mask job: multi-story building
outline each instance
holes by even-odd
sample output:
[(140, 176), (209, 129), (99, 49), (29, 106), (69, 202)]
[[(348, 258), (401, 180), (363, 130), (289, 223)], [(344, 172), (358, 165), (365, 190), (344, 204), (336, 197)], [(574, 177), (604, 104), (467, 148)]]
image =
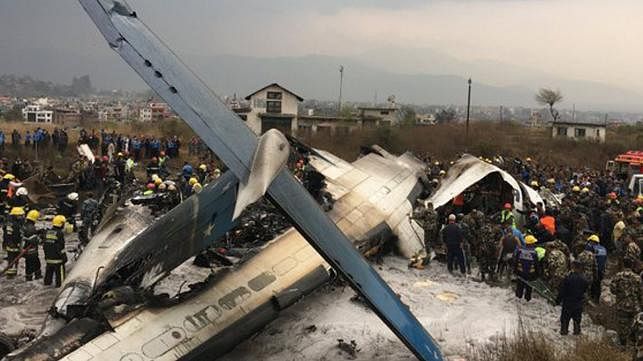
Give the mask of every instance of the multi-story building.
[(35, 104), (31, 104), (22, 109), (23, 120), (27, 123), (53, 123), (54, 117), (54, 111), (46, 109), (40, 105)]
[(115, 105), (107, 105), (102, 107), (98, 112), (98, 117), (99, 121), (127, 121), (129, 118), (129, 106), (119, 103)]
[(303, 98), (276, 83), (272, 83), (256, 91), (245, 97), (250, 103), (249, 113), (238, 112), (239, 116), (246, 119), (247, 124), (255, 133), (260, 134), (271, 128), (275, 128), (286, 134), (296, 134), (298, 127), (298, 106), (299, 102), (303, 101)]
[(160, 102), (149, 102), (144, 107), (139, 110), (139, 121), (145, 122), (155, 120), (162, 120), (171, 117), (172, 113), (169, 107), (166, 103)]

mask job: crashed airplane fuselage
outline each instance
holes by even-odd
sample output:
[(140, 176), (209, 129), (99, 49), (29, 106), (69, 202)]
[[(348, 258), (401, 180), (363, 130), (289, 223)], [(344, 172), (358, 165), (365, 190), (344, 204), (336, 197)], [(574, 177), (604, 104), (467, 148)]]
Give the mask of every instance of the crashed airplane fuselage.
[[(277, 316), (280, 310), (327, 281), (331, 269), (296, 230), (290, 229), (249, 261), (213, 281), (201, 293), (172, 307), (162, 308), (141, 307), (132, 312), (108, 320), (111, 330), (82, 346), (63, 360), (74, 360), (80, 355), (89, 354), (96, 359), (112, 359), (122, 350), (151, 356), (149, 342), (165, 339), (168, 325), (180, 335), (162, 355), (154, 354), (154, 359), (174, 360), (187, 355), (197, 356), (205, 351), (210, 356), (223, 354)], [(118, 211), (92, 239), (70, 274), (54, 304), (59, 317), (49, 317), (42, 332), (43, 337), (14, 357), (36, 356), (51, 360), (61, 359), (52, 355), (52, 346), (66, 355), (79, 336), (61, 341), (56, 337), (69, 319), (86, 317), (92, 313), (86, 307), (96, 307), (95, 301), (112, 288), (127, 285), (141, 289), (148, 289), (174, 268), (222, 236), (221, 231), (230, 227), (235, 200), (235, 178), (226, 172), (216, 183), (208, 185), (201, 193), (189, 198), (164, 216), (155, 221), (145, 207), (129, 205)], [(423, 190), (419, 180), (422, 169), (397, 160), (403, 159), (371, 153), (350, 164), (327, 152), (316, 151), (320, 156), (311, 155), (311, 164), (327, 178), (328, 190), (336, 201), (328, 214), (357, 246), (368, 240), (395, 235), (402, 255), (414, 256), (424, 251), (422, 230), (409, 217), (412, 201)], [(105, 344), (105, 339), (116, 340), (108, 349), (96, 348), (96, 344)], [(68, 327), (77, 329), (77, 324), (71, 323)]]
[(517, 180), (509, 173), (498, 167), (468, 154), (465, 154), (450, 167), (446, 175), (441, 181), (440, 185), (427, 201), (432, 203), (433, 207), (438, 208), (445, 205), (474, 185), (491, 175), (498, 175), (502, 181), (510, 187), (513, 206), (512, 208), (516, 219), (522, 222), (523, 216), (526, 212), (538, 203), (544, 203), (542, 198), (536, 190)]
[[(79, 0), (84, 9), (93, 21), (109, 45), (203, 140), (206, 145), (221, 159), (241, 184), (248, 184), (257, 159), (265, 159), (263, 155), (256, 155), (260, 142), (250, 128), (245, 124), (218, 99), (202, 81), (198, 79), (172, 51), (141, 22), (137, 15), (124, 1), (108, 0)], [(282, 169), (269, 176), (270, 182), (266, 190), (266, 197), (291, 220), (294, 226), (327, 263), (346, 279), (350, 286), (363, 296), (366, 302), (377, 315), (416, 356), (423, 360), (439, 361), (443, 359), (436, 342), (380, 276), (353, 247), (350, 241), (321, 209), (316, 202), (287, 170)], [(171, 333), (172, 338), (181, 334)]]

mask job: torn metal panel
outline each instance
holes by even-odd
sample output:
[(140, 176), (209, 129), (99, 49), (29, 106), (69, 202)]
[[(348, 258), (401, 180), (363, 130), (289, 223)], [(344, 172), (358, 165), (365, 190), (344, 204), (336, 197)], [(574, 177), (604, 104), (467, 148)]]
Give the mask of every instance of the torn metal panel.
[(524, 211), (523, 200), (523, 192), (518, 181), (511, 175), (498, 167), (483, 161), (471, 155), (465, 154), (450, 168), (446, 175), (442, 180), (439, 187), (431, 196), (427, 201), (432, 203), (435, 208), (441, 207), (451, 201), (457, 196), (473, 185), (492, 173), (498, 173), (506, 183), (507, 183), (514, 189), (514, 207), (519, 211)]
[[(138, 18), (135, 13), (118, 1), (101, 0), (99, 7), (95, 4), (97, 0), (79, 0), (113, 48), (141, 77), (190, 126), (239, 179), (247, 179), (257, 144), (257, 139), (253, 132), (210, 91)], [(282, 209), (322, 256), (347, 279), (353, 288), (363, 295), (376, 313), (409, 348), (421, 360), (443, 360), (436, 343), (412, 314), (401, 302), (397, 296), (359, 254), (331, 220), (326, 216), (313, 199), (291, 174), (283, 170), (276, 177), (268, 190), (269, 199)], [(120, 36), (114, 44), (114, 28)]]
[(543, 203), (543, 211), (546, 207), (546, 206), (541, 196), (537, 191), (526, 184), (522, 182), (520, 182), (521, 187), (525, 196), (525, 200), (528, 200), (534, 206), (539, 203)]
[[(58, 313), (67, 317), (71, 316), (68, 311), (69, 306), (85, 306), (94, 295), (116, 277), (118, 284), (128, 284), (139, 287), (146, 288), (151, 286), (170, 271), (209, 245), (235, 225), (231, 218), (235, 203), (237, 179), (227, 171), (215, 182), (207, 186), (199, 193), (189, 198), (162, 217), (155, 220), (147, 207), (132, 205), (123, 208), (108, 219), (101, 229), (92, 239), (81, 255), (66, 279), (54, 303)], [(48, 319), (41, 333), (46, 336), (54, 333), (64, 324), (63, 320)]]
[[(412, 258), (424, 250), (424, 233), (421, 227), (416, 227), (417, 232), (412, 232), (410, 215), (413, 206), (410, 200), (418, 197), (422, 190), (419, 180), (424, 168), (423, 163), (409, 154), (399, 157), (394, 156), (376, 144), (373, 148), (376, 152), (369, 153), (350, 164), (325, 151), (316, 150), (323, 158), (313, 155), (310, 162), (313, 167), (324, 167), (321, 174), (331, 176), (326, 179), (327, 189), (336, 201), (335, 206), (338, 210), (339, 219), (344, 218), (354, 226), (349, 228), (349, 237), (356, 238), (358, 242), (369, 240), (360, 238), (360, 234), (366, 238), (368, 233), (359, 230), (361, 223), (370, 224), (385, 221), (398, 239), (398, 249), (405, 258)], [(358, 216), (354, 208), (369, 203), (369, 211)]]
[(203, 292), (172, 307), (156, 309), (151, 308), (138, 311), (124, 321), (117, 319), (110, 321), (114, 328), (113, 332), (106, 332), (60, 360), (71, 361), (81, 359), (104, 360), (118, 360), (128, 354), (130, 359), (181, 360), (202, 359), (206, 353), (211, 360), (224, 354), (242, 340), (256, 332), (278, 316), (280, 311), (291, 305), (301, 297), (325, 283), (330, 277), (330, 268), (298, 232), (292, 229), (269, 244), (265, 249), (234, 272), (230, 272), (208, 286)]

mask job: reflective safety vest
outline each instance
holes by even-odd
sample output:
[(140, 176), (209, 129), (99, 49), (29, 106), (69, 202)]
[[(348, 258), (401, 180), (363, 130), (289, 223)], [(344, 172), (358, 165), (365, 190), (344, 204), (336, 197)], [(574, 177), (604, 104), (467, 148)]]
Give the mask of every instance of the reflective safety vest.
[(510, 210), (506, 210), (506, 209), (501, 211), (501, 224), (504, 224), (507, 220), (511, 219), (513, 227), (514, 225), (515, 227), (515, 218), (512, 211)]
[(126, 172), (131, 172), (135, 164), (133, 159), (129, 158), (128, 158), (125, 164), (125, 168)]
[(535, 249), (538, 259), (538, 261), (540, 261), (545, 257), (546, 253), (546, 249), (542, 247), (536, 247)]

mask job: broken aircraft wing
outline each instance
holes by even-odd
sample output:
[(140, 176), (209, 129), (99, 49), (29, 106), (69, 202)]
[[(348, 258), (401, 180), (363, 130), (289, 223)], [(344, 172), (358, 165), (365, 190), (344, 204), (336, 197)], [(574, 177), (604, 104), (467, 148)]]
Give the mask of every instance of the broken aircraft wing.
[[(249, 174), (253, 156), (257, 147), (257, 139), (250, 129), (215, 96), (137, 17), (136, 13), (122, 2), (110, 0), (79, 0), (110, 45), (141, 77), (150, 87), (174, 109), (229, 168), (238, 179), (246, 180)], [(418, 358), (425, 360), (443, 360), (437, 344), (392, 290), (359, 254), (341, 231), (324, 213), (299, 182), (286, 170), (281, 170), (268, 189), (268, 197), (282, 209), (311, 244), (367, 301), (378, 315)]]
[[(403, 162), (398, 162), (398, 158), (380, 148), (378, 153), (370, 153), (358, 159), (351, 164), (326, 151), (315, 150), (320, 156), (310, 156), (310, 164), (326, 178), (327, 188), (335, 200), (343, 200), (336, 203), (332, 218), (349, 237), (359, 241), (371, 236), (366, 231), (376, 226), (370, 221), (383, 217), (388, 227), (399, 239), (399, 251), (405, 257), (410, 259), (425, 251), (424, 232), (409, 216), (413, 209), (412, 201), (420, 195), (423, 187), (419, 182), (421, 167), (410, 166)], [(351, 226), (345, 226), (345, 222)]]

